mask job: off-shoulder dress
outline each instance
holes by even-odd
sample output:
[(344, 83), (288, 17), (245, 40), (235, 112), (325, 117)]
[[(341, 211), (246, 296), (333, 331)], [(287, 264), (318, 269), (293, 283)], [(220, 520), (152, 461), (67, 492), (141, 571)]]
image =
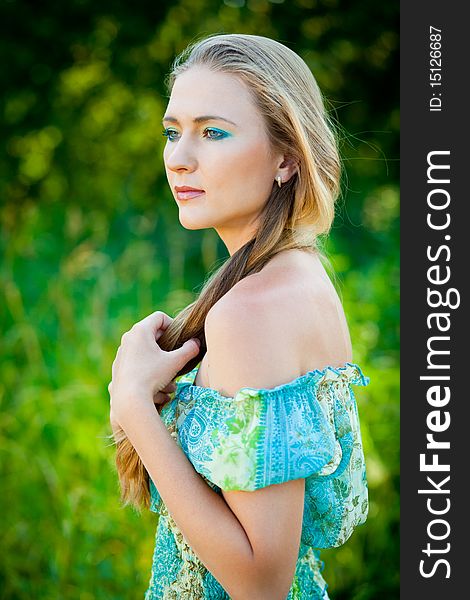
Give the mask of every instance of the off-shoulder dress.
[[(370, 381), (356, 364), (347, 362), (343, 367), (311, 371), (289, 382), (270, 389), (241, 388), (234, 397), (226, 397), (213, 389), (195, 385), (199, 364), (193, 370), (177, 379), (174, 397), (161, 409), (161, 417), (170, 433), (197, 471), (212, 489), (221, 495), (221, 490), (239, 490), (250, 491), (300, 478), (305, 478), (305, 496), (301, 540), (294, 578), (286, 600), (328, 600), (327, 585), (321, 574), (324, 565), (319, 556), (320, 549), (341, 546), (350, 537), (355, 527), (365, 522), (368, 511), (368, 492), (358, 410), (352, 385), (366, 386)], [(169, 514), (152, 480), (150, 480), (151, 502), (150, 510), (159, 514), (149, 585), (144, 600), (227, 600), (231, 597), (200, 561)]]

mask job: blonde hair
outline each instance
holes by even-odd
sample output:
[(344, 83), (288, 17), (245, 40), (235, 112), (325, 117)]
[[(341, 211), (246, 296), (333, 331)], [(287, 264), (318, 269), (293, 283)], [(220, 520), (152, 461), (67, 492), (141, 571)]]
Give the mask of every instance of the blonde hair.
[[(171, 324), (159, 340), (160, 347), (167, 351), (180, 347), (188, 339), (196, 337), (202, 342), (199, 355), (187, 363), (177, 376), (187, 373), (199, 363), (206, 351), (204, 324), (206, 316), (211, 307), (238, 282), (248, 275), (259, 272), (273, 256), (285, 250), (296, 248), (318, 253), (323, 260), (327, 260), (320, 250), (318, 236), (328, 234), (334, 218), (335, 203), (340, 191), (341, 167), (334, 127), (326, 111), (321, 92), (308, 66), (297, 54), (279, 42), (262, 36), (241, 34), (216, 34), (193, 42), (175, 60), (167, 80), (169, 92), (180, 74), (195, 66), (203, 66), (214, 71), (232, 74), (246, 85), (263, 118), (272, 148), (296, 162), (297, 172), (280, 188), (275, 183), (260, 215), (259, 227), (254, 237), (231, 256), (207, 279), (196, 300), (177, 314)], [(122, 429), (114, 432), (116, 448), (116, 464), (121, 486), (121, 500), (138, 508), (150, 506), (149, 475)]]

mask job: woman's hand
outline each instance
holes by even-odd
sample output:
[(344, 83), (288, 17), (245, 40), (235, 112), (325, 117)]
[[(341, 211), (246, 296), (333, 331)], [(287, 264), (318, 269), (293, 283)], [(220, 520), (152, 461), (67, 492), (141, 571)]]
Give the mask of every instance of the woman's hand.
[(169, 394), (175, 390), (174, 377), (190, 359), (194, 358), (199, 353), (199, 340), (188, 340), (178, 349), (168, 352), (164, 351), (159, 347), (157, 342), (159, 338), (172, 321), (171, 317), (160, 311), (156, 311), (137, 323), (127, 332), (123, 334), (112, 368), (112, 379), (108, 387), (110, 395), (110, 419), (114, 429), (128, 413), (138, 409), (144, 403), (163, 404), (169, 400)]

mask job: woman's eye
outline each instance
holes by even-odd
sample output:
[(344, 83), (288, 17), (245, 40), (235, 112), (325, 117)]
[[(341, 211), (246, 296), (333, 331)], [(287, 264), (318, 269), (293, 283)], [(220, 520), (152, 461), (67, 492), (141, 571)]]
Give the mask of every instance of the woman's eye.
[[(206, 128), (203, 132), (203, 137), (211, 140), (222, 139), (230, 135), (224, 131), (213, 128)], [(166, 137), (170, 141), (174, 141), (178, 138), (179, 134), (176, 130), (168, 128), (163, 130), (162, 135)]]
[(228, 135), (227, 133), (221, 130), (216, 129), (212, 128), (206, 128), (204, 131), (204, 137), (206, 137), (209, 139), (221, 139), (227, 137)]
[(166, 128), (162, 133), (162, 135), (166, 137), (170, 141), (174, 141), (176, 136), (178, 135), (178, 132), (175, 130)]

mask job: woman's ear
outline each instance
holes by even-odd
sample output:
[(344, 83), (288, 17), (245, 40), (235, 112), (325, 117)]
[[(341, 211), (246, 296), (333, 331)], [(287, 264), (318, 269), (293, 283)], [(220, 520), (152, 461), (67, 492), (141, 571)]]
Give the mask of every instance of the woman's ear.
[(284, 156), (277, 168), (276, 175), (276, 180), (280, 175), (281, 179), (281, 183), (286, 183), (298, 170), (298, 165), (296, 161), (292, 157), (288, 157)]

